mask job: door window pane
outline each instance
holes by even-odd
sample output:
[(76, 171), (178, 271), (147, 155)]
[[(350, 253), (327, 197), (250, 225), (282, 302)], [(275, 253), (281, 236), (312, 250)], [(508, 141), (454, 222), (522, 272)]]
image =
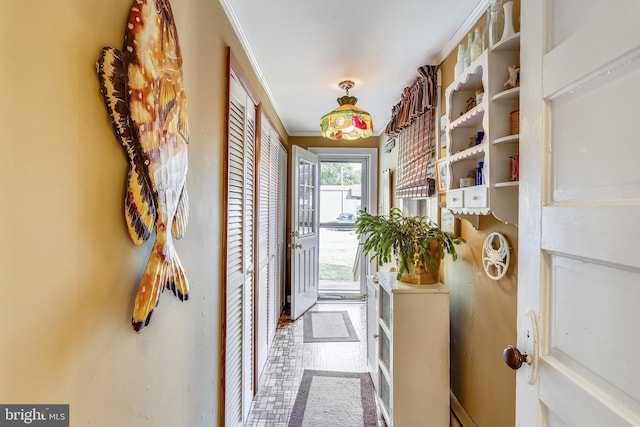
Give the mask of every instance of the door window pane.
[(299, 167), (298, 192), (298, 230), (301, 236), (309, 235), (315, 232), (314, 225), (314, 221), (315, 209), (313, 197), (314, 191), (316, 185), (315, 180), (315, 164), (306, 161), (301, 159)]

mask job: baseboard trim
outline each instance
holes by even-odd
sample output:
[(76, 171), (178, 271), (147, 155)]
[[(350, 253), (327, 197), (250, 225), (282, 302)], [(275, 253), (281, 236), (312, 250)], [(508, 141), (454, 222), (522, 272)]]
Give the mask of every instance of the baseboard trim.
[(464, 408), (455, 395), (451, 389), (450, 391), (450, 404), (452, 416), (456, 418), (460, 425), (464, 427), (477, 427), (477, 425), (469, 415)]

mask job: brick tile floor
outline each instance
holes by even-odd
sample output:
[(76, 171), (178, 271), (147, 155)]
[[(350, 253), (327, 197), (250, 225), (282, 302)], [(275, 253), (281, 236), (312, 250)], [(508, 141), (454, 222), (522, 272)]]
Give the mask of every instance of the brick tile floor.
[[(253, 401), (245, 427), (286, 427), (295, 401), (304, 369), (313, 369), (335, 371), (362, 372), (368, 371), (366, 359), (366, 308), (363, 302), (318, 302), (311, 310), (324, 311), (333, 311), (344, 310), (348, 312), (354, 327), (360, 339), (360, 342), (303, 343), (303, 317), (293, 322), (283, 317), (280, 321), (265, 367), (261, 375), (258, 392)], [(387, 427), (379, 412), (378, 412), (378, 427)]]

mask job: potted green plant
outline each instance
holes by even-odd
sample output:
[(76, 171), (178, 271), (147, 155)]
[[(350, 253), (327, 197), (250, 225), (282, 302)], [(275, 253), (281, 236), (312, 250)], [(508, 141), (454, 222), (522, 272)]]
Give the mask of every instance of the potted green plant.
[(362, 244), (364, 255), (372, 254), (370, 259), (377, 257), (379, 266), (388, 263), (395, 259), (398, 269), (397, 280), (414, 283), (436, 283), (439, 279), (439, 271), (440, 263), (446, 253), (450, 254), (455, 262), (457, 255), (455, 245), (465, 242), (461, 237), (455, 237), (442, 231), (438, 225), (425, 216), (405, 216), (399, 208), (392, 208), (389, 215), (372, 215), (363, 210), (356, 221), (356, 233), (359, 238), (364, 235), (366, 239)]

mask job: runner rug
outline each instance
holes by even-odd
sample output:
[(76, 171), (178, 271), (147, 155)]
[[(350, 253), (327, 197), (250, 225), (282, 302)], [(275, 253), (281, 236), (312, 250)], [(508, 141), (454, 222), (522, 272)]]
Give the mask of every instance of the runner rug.
[(356, 333), (347, 311), (307, 311), (304, 315), (304, 343), (321, 342), (357, 342), (359, 339)]
[(369, 373), (339, 372), (311, 370), (305, 370), (302, 379), (288, 425), (290, 427), (353, 427), (358, 426), (373, 427), (377, 425), (376, 407), (373, 384)]

